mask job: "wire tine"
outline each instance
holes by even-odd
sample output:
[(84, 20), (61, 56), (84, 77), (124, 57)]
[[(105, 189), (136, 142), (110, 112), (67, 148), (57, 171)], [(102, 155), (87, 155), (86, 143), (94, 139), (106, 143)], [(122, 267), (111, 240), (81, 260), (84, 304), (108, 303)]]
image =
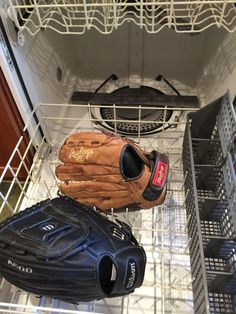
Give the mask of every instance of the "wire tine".
[(142, 244), (141, 245), (142, 242), (142, 236), (140, 232), (138, 239), (138, 242), (141, 246)]
[(184, 251), (184, 253), (188, 254), (189, 246), (190, 246), (191, 238), (189, 237), (187, 241), (187, 243), (186, 247)]
[(90, 312), (94, 312), (95, 308), (95, 301), (91, 301), (93, 302), (90, 302), (89, 306), (89, 310)]
[(91, 116), (91, 119), (89, 119), (92, 130), (93, 132), (94, 130), (94, 126), (92, 116), (93, 118), (93, 114), (91, 108), (91, 104), (89, 103), (87, 104), (89, 115), (90, 118)]
[(8, 198), (4, 197), (4, 196), (0, 191), (0, 197), (1, 197), (3, 201), (1, 206), (0, 209), (0, 214), (2, 214), (2, 211), (5, 205), (7, 205), (10, 210), (12, 214), (14, 214), (14, 210), (10, 204), (9, 205)]
[(126, 221), (129, 221), (129, 209), (127, 208), (125, 209), (126, 213)]
[[(12, 182), (16, 181), (17, 184), (23, 195), (26, 196), (25, 190), (24, 189), (22, 185), (18, 179), (19, 178), (15, 177)], [(12, 186), (11, 191), (13, 187), (14, 186)]]
[(17, 200), (17, 202), (15, 206), (14, 213), (17, 213), (19, 210), (20, 205), (23, 199), (27, 199), (28, 197), (26, 193), (25, 186), (25, 185), (24, 183), (23, 189), (20, 194)]
[(58, 180), (55, 174), (55, 171), (53, 171), (53, 168), (51, 163), (49, 161), (49, 168), (52, 175), (56, 183)]
[(139, 105), (138, 114), (138, 143), (140, 143), (141, 131), (141, 119), (142, 115), (141, 114), (142, 107), (143, 106)]
[(122, 296), (121, 299), (121, 314), (124, 314), (125, 304), (124, 300), (125, 302), (125, 296)]
[(50, 199), (52, 199), (52, 196), (49, 188), (46, 181), (44, 180), (42, 181), (44, 182), (47, 192), (47, 193)]
[(111, 209), (111, 213), (112, 221), (115, 221), (114, 209), (112, 207)]
[(30, 174), (30, 172), (25, 162), (24, 158), (21, 153), (19, 149), (16, 150), (18, 151), (16, 151), (21, 161), (19, 165), (18, 164), (18, 169), (24, 168), (21, 166), (23, 165), (25, 170), (29, 176)]
[(184, 201), (183, 200), (183, 204), (184, 206), (187, 200), (188, 195), (190, 191), (189, 189), (188, 189), (185, 194)]
[(4, 170), (3, 170), (1, 175), (0, 178), (0, 182), (1, 182), (6, 174), (7, 170), (8, 170), (12, 161), (15, 156), (15, 154), (17, 150), (23, 139), (23, 136), (21, 136), (16, 145), (9, 159), (8, 160), (7, 164), (5, 166)]
[(116, 110), (116, 106), (117, 105), (113, 104), (113, 109), (114, 119), (115, 133), (116, 135), (117, 133), (117, 123)]
[(188, 171), (187, 170), (184, 176), (183, 184), (182, 185), (182, 189), (184, 190), (186, 180), (188, 175)]
[(165, 106), (164, 109), (164, 113), (163, 122), (161, 136), (162, 142), (163, 147), (164, 145), (164, 134), (166, 121), (167, 111), (167, 106)]
[[(21, 191), (24, 192), (23, 189), (22, 185), (21, 184), (16, 176), (16, 175), (12, 168), (11, 167), (10, 165), (8, 168), (8, 171), (9, 169), (11, 173), (13, 177), (13, 178), (11, 182), (7, 192), (5, 198), (8, 199), (12, 191), (13, 187), (15, 183), (15, 181), (18, 185)], [(2, 210), (3, 206), (2, 208), (2, 205), (0, 210)], [(13, 211), (14, 213), (14, 208)]]

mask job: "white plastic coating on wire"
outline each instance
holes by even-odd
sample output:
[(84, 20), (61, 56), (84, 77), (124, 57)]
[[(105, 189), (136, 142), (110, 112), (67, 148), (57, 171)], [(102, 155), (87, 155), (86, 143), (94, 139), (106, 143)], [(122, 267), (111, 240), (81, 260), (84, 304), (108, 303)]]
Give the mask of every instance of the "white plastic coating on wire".
[[(38, 310), (42, 311), (42, 313), (46, 311), (48, 311), (52, 313), (67, 313), (69, 314), (74, 313), (81, 314), (85, 314), (88, 312), (83, 311), (65, 310), (52, 308), (46, 307), (32, 306), (15, 304), (11, 304), (11, 307), (19, 308), (25, 311), (19, 312), (17, 309), (17, 311), (5, 309), (1, 310), (0, 308), (0, 312), (7, 313), (26, 313), (25, 310), (29, 309), (34, 311)], [(5, 307), (9, 307), (9, 304), (1, 302), (0, 301), (0, 306)], [(100, 314), (98, 313), (92, 312), (95, 314)]]
[[(133, 22), (142, 29), (143, 27), (149, 33), (156, 33), (160, 31), (165, 27), (171, 28), (180, 33), (198, 33), (212, 26), (222, 27), (230, 32), (234, 32), (236, 28), (236, 9), (234, 0), (188, 0), (184, 1), (166, 0), (135, 0), (131, 1), (123, 0), (95, 0), (87, 1), (83, 0), (75, 1), (57, 0), (51, 1), (43, 0), (39, 1), (35, 0), (8, 0), (8, 6), (7, 10), (8, 14), (15, 22), (20, 31), (26, 30), (32, 35), (34, 35), (43, 28), (49, 28), (63, 34), (82, 34), (87, 30), (93, 28), (104, 34), (108, 34), (126, 22)], [(19, 24), (18, 16), (21, 22)]]
[(115, 134), (117, 134), (117, 119), (116, 112), (116, 108), (115, 104), (113, 104), (113, 108), (114, 120), (115, 130)]
[[(4, 198), (1, 194), (2, 202), (0, 209), (0, 215), (5, 205), (12, 211), (12, 207), (10, 205), (7, 201), (12, 191), (14, 184), (18, 184), (19, 189), (21, 190), (21, 194), (15, 206), (16, 209), (19, 204), (18, 203), (23, 193), (26, 197), (25, 191), (26, 185), (28, 181), (32, 179), (31, 176), (31, 172), (33, 169), (32, 165), (31, 167), (31, 171), (26, 167), (25, 160), (26, 159), (30, 149), (32, 147), (32, 143), (35, 136), (38, 135), (40, 124), (38, 123), (33, 134), (31, 139), (30, 139), (26, 148), (23, 155), (21, 155), (19, 148), (23, 141), (24, 137), (22, 136), (21, 136), (12, 153), (4, 169), (0, 178), (0, 184), (4, 179), (6, 175), (7, 171), (10, 171), (12, 175), (12, 180), (5, 196)], [(20, 182), (18, 178), (19, 172), (23, 169), (28, 173), (27, 178), (23, 186)], [(11, 164), (13, 160), (18, 154), (20, 161), (18, 165), (17, 171), (13, 171)], [(24, 130), (22, 131), (25, 131), (25, 127)]]
[(138, 110), (138, 143), (140, 143), (141, 127), (140, 129), (142, 119), (141, 118), (141, 105), (139, 105)]

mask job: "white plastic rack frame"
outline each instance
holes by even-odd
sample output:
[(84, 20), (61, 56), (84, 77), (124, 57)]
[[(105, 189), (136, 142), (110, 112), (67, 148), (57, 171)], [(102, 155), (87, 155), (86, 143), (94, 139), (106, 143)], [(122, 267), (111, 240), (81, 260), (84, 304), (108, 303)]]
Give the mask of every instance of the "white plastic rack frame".
[[(132, 212), (127, 208), (125, 212), (117, 214), (111, 209), (110, 220), (117, 216), (130, 224), (136, 237), (147, 253), (147, 263), (144, 284), (132, 294), (123, 297), (79, 304), (78, 306), (27, 293), (0, 278), (0, 312), (5, 313), (81, 313), (85, 312), (104, 313), (151, 313), (155, 314), (174, 313), (188, 314), (193, 313), (192, 294), (192, 284), (190, 272), (190, 265), (186, 227), (184, 180), (182, 168), (182, 145), (187, 111), (194, 110), (190, 108), (184, 108), (179, 122), (174, 122), (175, 125), (165, 130), (168, 125), (167, 121), (148, 121), (152, 123), (163, 123), (162, 129), (159, 133), (144, 137), (139, 134), (133, 139), (148, 151), (155, 149), (168, 154), (170, 161), (170, 169), (167, 195), (164, 204), (151, 209)], [(12, 173), (12, 179), (8, 189), (4, 194), (0, 193), (0, 217), (9, 216), (39, 201), (57, 196), (57, 181), (55, 174), (55, 167), (59, 164), (58, 153), (60, 146), (69, 134), (79, 131), (96, 131), (96, 119), (91, 117), (90, 113), (93, 108), (100, 106), (90, 105), (52, 104), (39, 104), (35, 109), (25, 127), (23, 132), (29, 134), (29, 140), (28, 145), (24, 152), (20, 149), (24, 136), (20, 138), (0, 178), (0, 191), (1, 185), (6, 179), (7, 174)], [(16, 203), (12, 205), (11, 196), (16, 186), (19, 191), (19, 197)], [(34, 154), (32, 165), (28, 167), (27, 158), (30, 151)], [(22, 170), (27, 172), (27, 180), (21, 181), (19, 176)], [(13, 162), (16, 158), (20, 161), (17, 170), (13, 169)], [(125, 106), (129, 109), (138, 109), (142, 118), (142, 106), (133, 107)], [(121, 106), (111, 105), (116, 118), (116, 110)], [(147, 122), (140, 119), (134, 121), (140, 125)], [(39, 122), (35, 124), (34, 113), (38, 118)], [(164, 108), (149, 107), (149, 109), (156, 110)], [(115, 124), (126, 120), (114, 120)], [(170, 108), (164, 107), (165, 112)], [(179, 108), (171, 108), (179, 111)]]
[(108, 34), (119, 27), (126, 22), (132, 22), (144, 29), (149, 33), (157, 33), (165, 27), (173, 29), (177, 32), (192, 33), (198, 33), (212, 26), (221, 27), (232, 33), (236, 28), (236, 10), (235, 1), (231, 0), (22, 0), (7, 0), (6, 7), (8, 16), (14, 21), (20, 33), (25, 30), (34, 35), (41, 30), (49, 28), (63, 34), (81, 34), (88, 30), (93, 28), (104, 34)]

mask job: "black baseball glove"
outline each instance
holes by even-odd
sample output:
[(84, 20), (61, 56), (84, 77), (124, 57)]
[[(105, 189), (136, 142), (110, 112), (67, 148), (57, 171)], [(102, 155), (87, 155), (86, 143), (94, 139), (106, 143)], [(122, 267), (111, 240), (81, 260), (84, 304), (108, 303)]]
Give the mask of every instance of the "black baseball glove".
[(89, 301), (129, 294), (142, 284), (145, 270), (146, 258), (144, 250), (137, 242), (131, 232), (131, 228), (125, 223), (117, 220), (115, 224), (92, 208), (83, 205), (67, 197), (59, 197), (54, 199), (43, 201), (15, 215), (0, 225), (0, 274), (11, 283), (27, 291), (44, 296), (48, 296), (68, 302), (75, 303), (82, 301)]

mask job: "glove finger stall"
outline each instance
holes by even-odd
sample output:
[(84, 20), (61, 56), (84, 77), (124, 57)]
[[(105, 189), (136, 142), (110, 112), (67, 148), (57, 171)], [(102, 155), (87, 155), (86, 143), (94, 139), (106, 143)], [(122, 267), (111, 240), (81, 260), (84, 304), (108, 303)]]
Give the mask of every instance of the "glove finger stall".
[(80, 184), (78, 183), (74, 183), (73, 189), (69, 186), (73, 184), (65, 185), (61, 186), (61, 189), (65, 195), (69, 195), (70, 193), (71, 197), (74, 197), (79, 199), (77, 200), (84, 198), (94, 198), (92, 199), (99, 198), (109, 199), (114, 198), (126, 198), (130, 196), (130, 195), (129, 191), (125, 190), (116, 190), (112, 191), (104, 190), (94, 191), (92, 187), (90, 189), (89, 185), (88, 188), (84, 189), (84, 190), (79, 187), (77, 189), (77, 184)]
[(113, 191), (117, 191), (117, 192), (121, 191), (125, 191), (129, 193), (125, 187), (123, 185), (114, 183), (106, 182), (102, 182), (102, 186), (100, 182), (92, 181), (82, 181), (80, 182), (74, 182), (61, 184), (61, 188), (67, 191), (67, 192), (71, 191), (72, 192), (91, 192), (98, 193), (102, 192), (107, 193), (112, 193)]
[(65, 164), (63, 165), (59, 165), (56, 169), (56, 175), (60, 180), (65, 181), (91, 181), (93, 180), (103, 182), (109, 182), (118, 183), (122, 182), (122, 177), (118, 168), (106, 166), (99, 166), (79, 164)]

